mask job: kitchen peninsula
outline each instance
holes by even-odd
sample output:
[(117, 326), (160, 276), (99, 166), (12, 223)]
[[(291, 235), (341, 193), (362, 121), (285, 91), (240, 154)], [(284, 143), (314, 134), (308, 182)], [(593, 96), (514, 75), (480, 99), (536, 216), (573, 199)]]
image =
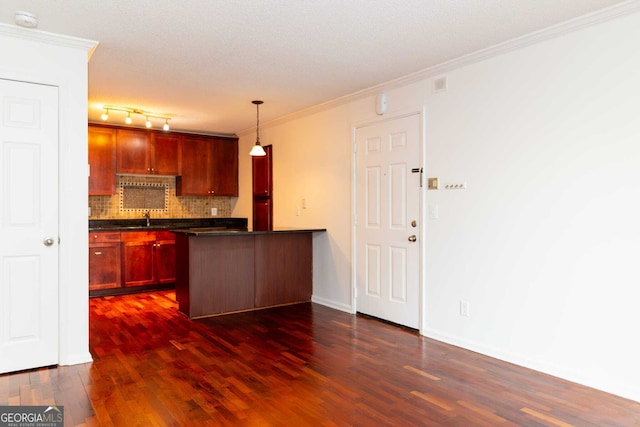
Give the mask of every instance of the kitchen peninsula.
[(255, 231), (221, 230), (202, 228), (172, 229), (176, 236), (176, 298), (181, 312), (191, 318), (199, 318), (228, 313), (310, 301), (312, 292), (312, 233), (327, 231), (323, 229), (284, 229), (269, 231)]

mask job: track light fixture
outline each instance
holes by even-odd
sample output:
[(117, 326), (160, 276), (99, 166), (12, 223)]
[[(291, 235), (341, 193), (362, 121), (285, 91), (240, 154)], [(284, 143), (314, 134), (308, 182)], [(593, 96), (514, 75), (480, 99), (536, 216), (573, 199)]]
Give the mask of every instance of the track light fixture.
[(129, 125), (133, 123), (132, 114), (146, 117), (145, 118), (145, 126), (150, 129), (153, 125), (151, 119), (159, 119), (164, 120), (163, 130), (167, 131), (170, 129), (169, 122), (171, 118), (169, 116), (141, 110), (136, 108), (125, 107), (109, 105), (110, 106), (103, 106), (104, 111), (101, 117), (103, 121), (107, 121), (110, 116), (109, 112), (118, 111), (127, 113), (125, 120), (125, 124)]

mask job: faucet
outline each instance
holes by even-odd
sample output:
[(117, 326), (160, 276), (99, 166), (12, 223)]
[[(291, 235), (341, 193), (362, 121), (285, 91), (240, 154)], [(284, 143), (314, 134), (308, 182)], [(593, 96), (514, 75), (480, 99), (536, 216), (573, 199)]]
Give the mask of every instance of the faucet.
[(146, 220), (146, 226), (149, 227), (150, 227), (150, 210), (148, 210), (142, 215)]

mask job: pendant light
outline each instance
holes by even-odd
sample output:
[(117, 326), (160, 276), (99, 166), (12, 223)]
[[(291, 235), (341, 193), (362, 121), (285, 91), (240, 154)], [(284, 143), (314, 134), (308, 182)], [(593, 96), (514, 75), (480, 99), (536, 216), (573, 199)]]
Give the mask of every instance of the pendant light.
[(249, 154), (252, 156), (265, 156), (266, 154), (263, 148), (260, 144), (259, 133), (259, 105), (264, 103), (260, 100), (255, 100), (251, 102), (256, 105), (257, 116), (256, 133), (256, 142)]

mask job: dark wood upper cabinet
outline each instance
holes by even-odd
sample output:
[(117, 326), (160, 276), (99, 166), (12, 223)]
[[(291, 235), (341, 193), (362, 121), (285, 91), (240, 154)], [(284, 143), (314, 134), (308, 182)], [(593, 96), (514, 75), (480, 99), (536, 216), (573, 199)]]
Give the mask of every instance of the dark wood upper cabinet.
[(88, 158), (90, 166), (89, 187), (89, 195), (108, 195), (115, 194), (116, 190), (116, 180), (115, 176), (116, 164), (116, 133), (114, 129), (90, 126), (88, 128)]
[(207, 137), (189, 136), (183, 140), (182, 149), (182, 159), (183, 163), (182, 174), (177, 179), (176, 193), (178, 196), (187, 195), (211, 195), (209, 183), (210, 179), (211, 145), (210, 141)]
[(151, 140), (150, 166), (153, 170), (152, 173), (162, 175), (167, 175), (176, 176), (180, 174), (181, 170), (181, 160), (182, 156), (181, 143), (182, 139), (179, 135), (152, 133)]
[(176, 182), (176, 195), (181, 196), (191, 195), (196, 196), (238, 196), (238, 146), (236, 138), (230, 138), (199, 136), (184, 136), (182, 147), (182, 171)]
[(150, 171), (148, 166), (149, 162), (148, 157), (149, 133), (145, 131), (140, 130), (118, 129), (116, 138), (117, 168), (117, 173), (130, 174), (148, 174)]
[(159, 175), (176, 176), (176, 196), (238, 196), (238, 138), (140, 129), (134, 129), (108, 125), (91, 124), (88, 131), (89, 151), (89, 162), (91, 166), (91, 175), (89, 181), (89, 195), (108, 195), (116, 193), (116, 174)]
[(127, 174), (178, 175), (180, 171), (180, 136), (168, 134), (165, 135), (143, 130), (118, 129), (116, 138), (117, 156), (117, 173)]
[(238, 143), (237, 139), (221, 138), (216, 138), (211, 142), (213, 143), (212, 158), (212, 174), (213, 188), (215, 195), (238, 196)]

